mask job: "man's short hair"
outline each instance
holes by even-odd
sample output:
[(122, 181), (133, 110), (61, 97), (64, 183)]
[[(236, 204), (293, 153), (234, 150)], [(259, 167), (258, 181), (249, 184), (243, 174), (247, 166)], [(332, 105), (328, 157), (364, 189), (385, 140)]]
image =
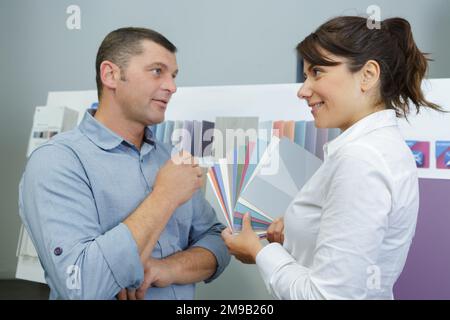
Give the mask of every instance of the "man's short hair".
[(142, 43), (143, 40), (148, 40), (158, 44), (170, 51), (170, 52), (174, 53), (178, 50), (170, 41), (161, 34), (153, 30), (145, 28), (125, 27), (110, 32), (103, 40), (98, 50), (96, 60), (96, 81), (98, 94), (98, 98), (100, 99), (102, 92), (103, 85), (101, 80), (100, 71), (100, 66), (103, 61), (108, 60), (119, 66), (121, 71), (125, 70), (129, 61), (132, 56), (138, 55), (143, 52)]

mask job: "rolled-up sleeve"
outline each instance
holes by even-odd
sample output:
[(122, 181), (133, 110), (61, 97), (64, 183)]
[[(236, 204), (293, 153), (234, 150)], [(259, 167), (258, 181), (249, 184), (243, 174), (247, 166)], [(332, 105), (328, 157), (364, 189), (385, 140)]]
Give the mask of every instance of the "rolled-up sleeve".
[(37, 149), (30, 157), (19, 187), (19, 212), (36, 248), (41, 262), (46, 272), (46, 278), (49, 285), (56, 293), (58, 298), (69, 299), (113, 299), (122, 287), (140, 287), (144, 274), (137, 246), (128, 228), (122, 222), (109, 230), (102, 230), (90, 182), (79, 159), (68, 147), (48, 144)]
[(199, 190), (193, 198), (194, 217), (190, 231), (189, 240), (190, 246), (195, 247), (202, 247), (212, 252), (216, 258), (217, 264), (216, 272), (209, 278), (205, 280), (205, 283), (211, 282), (219, 276), (230, 262), (230, 256), (222, 238), (221, 233), (225, 226), (218, 221), (215, 211), (205, 199), (201, 192)]

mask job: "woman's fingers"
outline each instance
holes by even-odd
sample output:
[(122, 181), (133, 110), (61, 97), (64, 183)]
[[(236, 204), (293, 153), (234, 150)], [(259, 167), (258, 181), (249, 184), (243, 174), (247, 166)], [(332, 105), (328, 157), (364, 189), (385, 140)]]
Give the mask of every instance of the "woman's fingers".
[(283, 243), (283, 235), (284, 225), (282, 219), (280, 219), (277, 224), (275, 228), (275, 237), (277, 242), (281, 244)]
[(267, 230), (267, 238), (269, 242), (279, 242), (277, 243), (283, 244), (284, 240), (284, 225), (283, 218), (276, 218), (272, 223)]
[(229, 240), (230, 241), (232, 237), (232, 233), (230, 229), (230, 228), (227, 227), (227, 228), (223, 230), (221, 234), (222, 236), (222, 238), (227, 246), (228, 248), (229, 244)]
[(248, 231), (253, 231), (251, 223), (251, 217), (249, 213), (248, 212), (244, 214), (242, 221), (242, 230), (243, 232)]
[(270, 243), (274, 242), (274, 231), (275, 225), (273, 221), (269, 226), (267, 230), (267, 239)]

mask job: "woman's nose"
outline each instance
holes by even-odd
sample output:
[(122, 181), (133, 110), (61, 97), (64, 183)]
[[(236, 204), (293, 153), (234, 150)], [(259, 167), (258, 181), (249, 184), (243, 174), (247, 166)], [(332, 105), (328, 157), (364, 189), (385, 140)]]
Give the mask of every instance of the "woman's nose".
[(312, 96), (312, 91), (305, 81), (305, 82), (300, 88), (297, 93), (298, 98), (303, 99), (307, 99)]

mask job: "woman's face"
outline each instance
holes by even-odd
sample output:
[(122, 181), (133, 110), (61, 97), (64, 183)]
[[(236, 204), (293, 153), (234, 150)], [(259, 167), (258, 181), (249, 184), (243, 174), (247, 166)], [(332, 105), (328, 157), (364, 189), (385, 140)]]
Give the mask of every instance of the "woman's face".
[(305, 81), (298, 93), (298, 98), (306, 100), (314, 117), (316, 127), (321, 128), (339, 128), (344, 131), (345, 130), (363, 117), (366, 101), (361, 90), (361, 77), (359, 72), (351, 73), (344, 58), (338, 57), (331, 54), (326, 54), (327, 59), (341, 63), (336, 66), (316, 66), (304, 61), (304, 71)]

